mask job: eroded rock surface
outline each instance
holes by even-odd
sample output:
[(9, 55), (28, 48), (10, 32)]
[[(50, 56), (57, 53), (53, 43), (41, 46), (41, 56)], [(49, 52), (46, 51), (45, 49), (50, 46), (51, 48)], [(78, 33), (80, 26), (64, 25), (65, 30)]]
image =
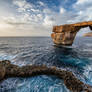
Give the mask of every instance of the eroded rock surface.
[(20, 67), (16, 65), (10, 63), (10, 61), (6, 60), (2, 61), (0, 61), (0, 80), (2, 80), (6, 78), (13, 77), (31, 77), (39, 75), (54, 75), (63, 80), (64, 80), (64, 84), (65, 84), (67, 88), (73, 92), (92, 92), (92, 87), (89, 85), (85, 84), (78, 79), (77, 78), (72, 72), (64, 70), (59, 69), (55, 67), (47, 67), (43, 65), (42, 67), (42, 65), (38, 66), (34, 65), (28, 65)]
[(2, 80), (4, 78), (5, 74), (5, 66), (4, 68), (1, 64), (0, 66), (0, 80)]
[(72, 45), (75, 37), (78, 31), (82, 28), (89, 27), (92, 31), (92, 21), (88, 21), (90, 22), (82, 22), (74, 24), (67, 24), (58, 26), (54, 26), (53, 29), (53, 33), (51, 35), (52, 38), (54, 43), (57, 45)]

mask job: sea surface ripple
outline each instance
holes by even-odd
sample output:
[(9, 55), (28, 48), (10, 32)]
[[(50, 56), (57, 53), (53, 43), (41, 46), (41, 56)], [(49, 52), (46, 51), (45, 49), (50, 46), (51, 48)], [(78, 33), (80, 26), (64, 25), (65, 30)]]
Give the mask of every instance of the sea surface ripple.
[[(71, 71), (76, 75), (76, 77), (85, 83), (92, 85), (92, 39), (90, 38), (84, 37), (76, 38), (74, 42), (73, 46), (67, 47), (58, 47), (54, 45), (51, 39), (52, 38), (46, 37), (1, 37), (0, 40), (0, 60), (9, 60), (14, 64), (21, 66), (30, 64), (31, 65), (35, 64), (36, 65), (40, 65), (55, 66), (58, 68), (59, 68)], [(70, 92), (66, 87), (63, 82), (64, 81), (57, 78), (58, 77), (53, 76), (39, 75), (41, 76), (37, 76), (29, 78), (9, 78), (0, 83), (0, 92)]]

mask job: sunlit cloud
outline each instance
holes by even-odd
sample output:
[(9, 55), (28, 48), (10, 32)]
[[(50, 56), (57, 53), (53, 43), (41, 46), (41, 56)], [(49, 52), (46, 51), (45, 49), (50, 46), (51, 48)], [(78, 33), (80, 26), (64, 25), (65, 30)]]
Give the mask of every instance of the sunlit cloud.
[[(28, 0), (30, 1), (24, 0), (1, 0), (0, 3), (0, 30), (1, 34), (0, 35), (3, 36), (7, 35), (12, 36), (46, 36), (50, 36), (50, 33), (51, 35), (53, 25), (59, 25), (69, 23), (73, 23), (83, 21), (87, 21), (92, 20), (92, 1), (84, 0), (56, 0), (58, 1), (50, 0), (43, 0), (45, 1), (39, 0)], [(6, 33), (2, 35), (2, 32)]]

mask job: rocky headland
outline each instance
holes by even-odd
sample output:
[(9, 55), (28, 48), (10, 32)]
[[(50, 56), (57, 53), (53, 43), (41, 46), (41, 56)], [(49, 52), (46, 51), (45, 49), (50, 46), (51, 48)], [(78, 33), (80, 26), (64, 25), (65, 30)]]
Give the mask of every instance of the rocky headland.
[(63, 80), (65, 85), (70, 91), (75, 92), (92, 92), (92, 86), (86, 84), (79, 80), (72, 72), (64, 70), (59, 69), (55, 67), (48, 67), (44, 65), (36, 66), (38, 65), (28, 65), (20, 67), (17, 65), (11, 64), (11, 62), (7, 60), (3, 60), (5, 61), (0, 61), (0, 79), (1, 81), (7, 78), (12, 77), (31, 77), (39, 75), (54, 75)]
[(67, 24), (58, 26), (54, 26), (53, 29), (53, 33), (51, 35), (52, 38), (54, 43), (57, 45), (62, 45), (60, 46), (65, 45), (72, 45), (75, 37), (78, 31), (82, 28), (89, 27), (91, 31), (92, 29), (92, 21), (88, 21), (90, 22), (83, 22), (72, 24)]

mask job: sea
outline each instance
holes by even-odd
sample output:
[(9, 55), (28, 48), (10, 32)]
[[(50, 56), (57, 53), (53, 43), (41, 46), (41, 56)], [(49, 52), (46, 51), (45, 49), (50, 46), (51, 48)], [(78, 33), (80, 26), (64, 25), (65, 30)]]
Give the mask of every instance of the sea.
[[(87, 84), (92, 85), (92, 38), (90, 37), (76, 37), (72, 46), (63, 46), (58, 47), (55, 45), (50, 37), (0, 37), (0, 61), (3, 60), (10, 60), (12, 64), (15, 64), (20, 66), (29, 65), (45, 65), (50, 67), (51, 66), (55, 66), (58, 68), (73, 72), (78, 79)], [(1, 82), (0, 83), (0, 92), (70, 92), (64, 84), (63, 80), (60, 79), (55, 76), (39, 75), (40, 76), (21, 78), (10, 78), (6, 79)]]

